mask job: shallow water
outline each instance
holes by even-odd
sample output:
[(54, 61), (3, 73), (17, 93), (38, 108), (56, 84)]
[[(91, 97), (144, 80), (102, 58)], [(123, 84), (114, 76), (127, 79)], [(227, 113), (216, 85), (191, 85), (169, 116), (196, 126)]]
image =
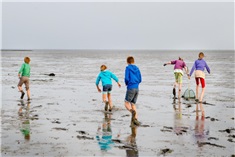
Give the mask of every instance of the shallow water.
[[(191, 101), (184, 101), (180, 104), (173, 105), (172, 92), (172, 87), (174, 79), (172, 66), (163, 67), (163, 63), (182, 57), (190, 69), (197, 56), (198, 51), (91, 51), (56, 51), (37, 50), (24, 52), (18, 51), (2, 51), (2, 110), (1, 114), (2, 126), (1, 134), (2, 144), (1, 152), (3, 156), (88, 156), (127, 156), (133, 154), (141, 156), (160, 156), (161, 149), (169, 148), (174, 151), (165, 154), (171, 156), (229, 156), (234, 154), (234, 139), (228, 135), (235, 135), (235, 130), (230, 133), (218, 131), (234, 127), (234, 52), (228, 51), (205, 51), (205, 58), (211, 70), (211, 74), (206, 74), (206, 91), (204, 100), (214, 105), (204, 105), (205, 111), (205, 119), (196, 116), (196, 105)], [(137, 66), (141, 69), (143, 80), (140, 86), (140, 94), (137, 103), (137, 108), (139, 119), (146, 127), (139, 127), (134, 130), (129, 127), (131, 115), (124, 108), (125, 85), (123, 81), (126, 64), (126, 57), (130, 55), (134, 55)], [(120, 89), (113, 83), (112, 99), (116, 108), (108, 119), (103, 112), (103, 106), (101, 100), (101, 94), (96, 91), (95, 80), (101, 64), (106, 64), (110, 70), (118, 76), (122, 85)], [(17, 89), (18, 78), (17, 73), (25, 56), (31, 56), (31, 71), (30, 86), (33, 100), (27, 105), (26, 98), (22, 103), (19, 99), (20, 95)], [(188, 80), (185, 75), (183, 79), (183, 91), (189, 87), (195, 91), (195, 79)], [(121, 143), (107, 141), (107, 129), (103, 128), (109, 121), (111, 130), (108, 134), (109, 138), (121, 140)], [(225, 147), (224, 148), (208, 145), (201, 146), (199, 142), (208, 142)], [(79, 131), (85, 131), (85, 136), (92, 139), (80, 139), (76, 136), (83, 136)], [(24, 103), (22, 116), (18, 116), (18, 111)], [(44, 75), (55, 72), (55, 78)], [(26, 129), (31, 134), (25, 136), (23, 133)], [(121, 146), (130, 146), (129, 150)], [(207, 139), (212, 136), (218, 139)], [(67, 130), (59, 130), (54, 128), (62, 128)], [(218, 119), (211, 122), (211, 118)], [(103, 142), (104, 147), (99, 144)], [(187, 104), (192, 104), (189, 108)], [(101, 140), (97, 140), (98, 135)], [(109, 150), (100, 150), (105, 148)]]

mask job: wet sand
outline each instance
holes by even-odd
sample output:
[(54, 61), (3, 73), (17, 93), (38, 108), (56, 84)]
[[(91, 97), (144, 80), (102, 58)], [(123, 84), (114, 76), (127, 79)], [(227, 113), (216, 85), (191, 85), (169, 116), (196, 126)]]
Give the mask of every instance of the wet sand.
[[(175, 59), (180, 55), (190, 69), (195, 59), (197, 59), (198, 51), (127, 51), (43, 51), (36, 50), (27, 52), (7, 51), (2, 51), (2, 78), (1, 139), (1, 156), (132, 156), (215, 156), (230, 156), (235, 154), (234, 106), (234, 52), (205, 51), (206, 60), (211, 69), (211, 75), (206, 74), (206, 90), (204, 101), (214, 105), (204, 104), (205, 116), (203, 120), (200, 113), (196, 114), (196, 104), (192, 101), (182, 100), (182, 103), (173, 103), (172, 95), (173, 75), (173, 66), (163, 67), (163, 63)], [(130, 128), (130, 114), (124, 109), (125, 86), (123, 81), (127, 55), (133, 55), (142, 73), (143, 81), (140, 86), (140, 93), (137, 103), (137, 110), (143, 126), (135, 128)], [(112, 115), (104, 114), (101, 99), (101, 94), (96, 91), (95, 80), (101, 64), (106, 64), (110, 70), (118, 76), (122, 85), (121, 89), (113, 82), (112, 98), (115, 108)], [(25, 56), (31, 56), (31, 72), (30, 85), (32, 96), (32, 101), (28, 103), (25, 96), (24, 100), (20, 102), (17, 86), (18, 81), (17, 74)], [(195, 92), (195, 79), (188, 81), (185, 75), (183, 81), (183, 93), (188, 87), (188, 83)], [(55, 76), (44, 75), (54, 72)], [(22, 110), (22, 115), (17, 113)]]

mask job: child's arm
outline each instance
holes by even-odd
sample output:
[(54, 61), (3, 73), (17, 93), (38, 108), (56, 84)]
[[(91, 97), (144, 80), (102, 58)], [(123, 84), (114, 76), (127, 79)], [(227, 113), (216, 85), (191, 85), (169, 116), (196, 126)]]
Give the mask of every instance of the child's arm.
[(187, 77), (189, 75), (188, 68), (185, 63), (186, 62), (183, 62), (183, 66), (186, 74), (187, 74)]
[(188, 79), (190, 79), (189, 72), (189, 70), (187, 66), (185, 66), (184, 68), (185, 70), (186, 75), (187, 74)]
[(118, 81), (117, 83), (120, 89), (121, 85)]
[(101, 89), (99, 88), (99, 84), (101, 77), (99, 75), (96, 80), (96, 85), (98, 92), (101, 92)]
[(119, 81), (116, 75), (111, 72), (110, 71), (111, 75), (112, 80), (113, 78), (118, 84)]
[(210, 69), (206, 62), (205, 61), (205, 66), (206, 68), (208, 73), (210, 74)]
[(125, 73), (125, 79), (124, 80), (126, 85), (128, 85), (129, 79), (129, 72), (128, 68), (126, 68)]
[(187, 75), (188, 77), (189, 73), (188, 68), (186, 65), (184, 68), (185, 72)]
[(18, 73), (18, 77), (20, 78), (21, 74), (22, 73), (24, 68), (24, 64), (23, 63)]
[(189, 76), (188, 74), (188, 78), (189, 80), (196, 67), (196, 60), (191, 70)]
[(98, 92), (101, 92), (101, 90), (98, 85), (96, 85)]
[(142, 76), (140, 70), (139, 71), (139, 83), (143, 82), (142, 81)]
[(111, 73), (111, 78), (113, 78), (117, 83), (120, 89), (121, 85), (121, 83), (120, 85), (119, 80), (115, 74)]
[(164, 66), (165, 66), (169, 64), (175, 64), (171, 62), (168, 62), (163, 65)]

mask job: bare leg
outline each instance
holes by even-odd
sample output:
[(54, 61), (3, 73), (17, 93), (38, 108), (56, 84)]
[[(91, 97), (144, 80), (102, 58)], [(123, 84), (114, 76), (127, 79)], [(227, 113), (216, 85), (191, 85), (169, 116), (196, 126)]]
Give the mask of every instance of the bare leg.
[(27, 92), (27, 96), (29, 100), (30, 98), (30, 90), (28, 88)]
[(199, 101), (202, 102), (204, 95), (205, 91), (205, 87), (203, 88), (202, 89), (201, 95)]
[(21, 97), (20, 97), (22, 100), (25, 94), (22, 88), (22, 86), (18, 86), (19, 92), (21, 92)]
[(18, 86), (19, 91), (22, 92), (23, 91), (22, 86)]
[(178, 99), (180, 103), (181, 94), (182, 84), (182, 83), (179, 83), (178, 86), (179, 90), (178, 88)]
[(108, 96), (109, 108), (110, 109), (112, 109), (113, 106), (112, 105), (111, 93), (108, 93), (107, 98)]
[(108, 111), (108, 107), (107, 94), (103, 93), (102, 96), (103, 103), (105, 104), (104, 110), (107, 111)]
[(102, 94), (102, 99), (104, 103), (106, 102), (107, 94)]
[[(128, 103), (130, 102), (125, 101), (125, 106), (127, 110), (131, 112), (131, 110), (134, 110), (136, 112), (136, 108), (134, 104)], [(136, 120), (137, 118), (137, 113), (135, 115)]]
[(196, 99), (198, 99), (199, 87), (199, 85), (196, 85)]
[(130, 111), (132, 108), (130, 103), (126, 101), (125, 102), (125, 106), (128, 111)]
[(131, 106), (134, 111), (136, 112), (135, 117), (136, 120), (137, 118), (137, 114), (136, 107), (133, 103)]

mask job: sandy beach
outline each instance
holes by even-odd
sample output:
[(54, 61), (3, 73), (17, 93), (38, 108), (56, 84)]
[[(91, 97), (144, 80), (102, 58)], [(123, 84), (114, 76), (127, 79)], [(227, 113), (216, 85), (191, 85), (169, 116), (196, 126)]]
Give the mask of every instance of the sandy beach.
[[(234, 51), (204, 51), (206, 60), (211, 70), (211, 74), (206, 74), (206, 89), (204, 100), (209, 104), (204, 104), (205, 112), (205, 119), (201, 118), (201, 113), (196, 114), (196, 105), (194, 100), (173, 103), (172, 87), (174, 82), (173, 67), (169, 65), (164, 68), (163, 63), (182, 57), (190, 70), (200, 51), (126, 51), (118, 50), (108, 51), (82, 50), (66, 51), (32, 50), (34, 51), (2, 51), (2, 88), (1, 125), (1, 156), (128, 156), (230, 156), (235, 155), (235, 143), (234, 110), (235, 106), (234, 81)], [(126, 88), (124, 82), (124, 75), (126, 64), (126, 57), (130, 55), (134, 55), (137, 66), (141, 69), (143, 81), (140, 85), (140, 94), (136, 105), (139, 118), (143, 125), (135, 128), (130, 127), (131, 114), (124, 108), (124, 100)], [(99, 72), (100, 64), (106, 64), (110, 70), (116, 74), (120, 80), (123, 87), (119, 88), (113, 81), (112, 99), (115, 107), (112, 114), (105, 114), (100, 94), (95, 87), (95, 80)], [(17, 89), (18, 79), (17, 74), (25, 56), (29, 56), (31, 60), (31, 70), (30, 85), (32, 100), (28, 103), (25, 96), (24, 100), (20, 100), (20, 94)], [(184, 74), (183, 81), (183, 92), (189, 87), (195, 91), (195, 79), (189, 80)], [(56, 76), (47, 76), (52, 72)], [(22, 109), (22, 115), (17, 114)]]

